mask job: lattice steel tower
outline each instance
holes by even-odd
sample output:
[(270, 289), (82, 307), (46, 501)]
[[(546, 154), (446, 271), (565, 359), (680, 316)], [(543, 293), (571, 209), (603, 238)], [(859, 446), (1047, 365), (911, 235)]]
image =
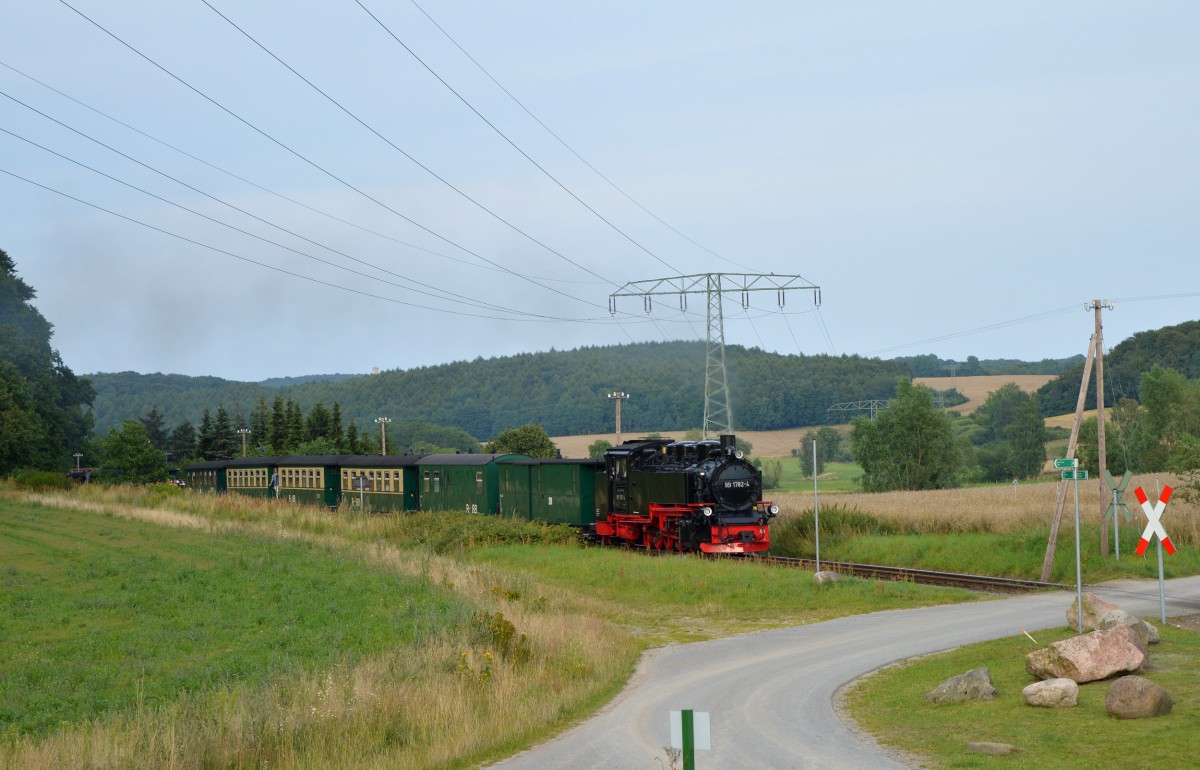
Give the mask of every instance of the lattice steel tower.
[(733, 412), (729, 394), (725, 360), (722, 298), (725, 293), (740, 292), (743, 308), (749, 308), (749, 292), (775, 290), (780, 309), (784, 307), (786, 290), (814, 290), (814, 304), (820, 305), (820, 287), (808, 284), (802, 276), (790, 275), (728, 273), (709, 273), (629, 282), (609, 296), (609, 313), (616, 313), (616, 298), (626, 296), (641, 296), (647, 313), (652, 311), (652, 297), (658, 295), (679, 295), (680, 310), (687, 310), (687, 295), (704, 293), (706, 297), (706, 351), (705, 396), (703, 431), (705, 438), (720, 434), (733, 432)]

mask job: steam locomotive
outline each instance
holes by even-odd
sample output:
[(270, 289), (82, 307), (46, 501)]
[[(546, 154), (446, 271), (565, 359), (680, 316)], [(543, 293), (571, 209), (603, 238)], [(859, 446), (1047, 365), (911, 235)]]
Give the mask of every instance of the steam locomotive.
[(593, 531), (604, 542), (637, 544), (652, 550), (683, 551), (730, 554), (756, 553), (769, 550), (769, 521), (779, 513), (777, 504), (761, 501), (762, 473), (744, 458), (732, 435), (722, 435), (719, 441), (675, 442), (664, 439), (627, 441), (605, 453), (604, 484), (597, 484), (597, 521)]
[(731, 434), (717, 441), (677, 442), (666, 439), (635, 439), (610, 449), (602, 460), (540, 460), (516, 454), (486, 454), (359, 456), (353, 455), (253, 457), (195, 463), (184, 468), (187, 486), (201, 492), (233, 493), (292, 502), (382, 512), (459, 510), (469, 514), (493, 514), (575, 526), (585, 535), (605, 542), (655, 550), (733, 554), (754, 554), (770, 549), (769, 522), (779, 512), (776, 504), (761, 501), (762, 474), (741, 455)]

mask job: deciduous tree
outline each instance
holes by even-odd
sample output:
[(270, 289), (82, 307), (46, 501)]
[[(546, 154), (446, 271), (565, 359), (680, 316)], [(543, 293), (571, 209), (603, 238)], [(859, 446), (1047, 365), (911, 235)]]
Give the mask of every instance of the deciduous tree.
[(524, 454), (531, 457), (547, 459), (557, 457), (558, 449), (541, 426), (534, 424), (527, 424), (516, 428), (510, 429), (502, 432), (485, 447), (485, 451), (492, 453), (511, 453)]
[(935, 407), (930, 389), (902, 379), (897, 385), (897, 394), (887, 409), (879, 412), (875, 418), (859, 417), (854, 420), (851, 436), (854, 456), (864, 470), (862, 481), (865, 491), (916, 490), (953, 487), (962, 464), (962, 456), (954, 439), (949, 417)]

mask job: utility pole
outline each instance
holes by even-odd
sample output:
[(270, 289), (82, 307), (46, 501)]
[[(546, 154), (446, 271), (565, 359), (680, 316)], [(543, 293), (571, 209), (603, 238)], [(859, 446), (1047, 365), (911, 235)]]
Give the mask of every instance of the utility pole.
[(609, 313), (616, 314), (616, 298), (626, 296), (642, 296), (645, 312), (650, 313), (652, 309), (652, 297), (658, 295), (678, 295), (680, 311), (687, 311), (687, 295), (703, 293), (706, 297), (706, 352), (705, 397), (703, 432), (705, 438), (733, 432), (733, 413), (728, 391), (728, 380), (726, 370), (722, 295), (731, 292), (740, 292), (742, 308), (748, 308), (750, 292), (775, 290), (779, 309), (784, 308), (786, 291), (790, 289), (813, 290), (815, 306), (820, 306), (820, 286), (808, 285), (802, 276), (794, 275), (714, 273), (702, 274), (628, 282), (609, 297)]
[(615, 414), (616, 442), (617, 446), (621, 444), (622, 423), (621, 418), (622, 401), (628, 399), (631, 395), (622, 391), (608, 393), (608, 398), (615, 401)]
[[(1094, 310), (1094, 336), (1095, 340), (1097, 424), (1097, 446), (1099, 461), (1099, 482), (1102, 486), (1106, 471), (1106, 455), (1103, 353), (1102, 326), (1101, 313), (1103, 308), (1113, 309), (1113, 305), (1107, 301), (1096, 299), (1084, 308)], [(1102, 493), (1100, 510), (1101, 538), (1101, 553), (1104, 558), (1109, 555), (1108, 527), (1104, 523), (1104, 513), (1106, 509)]]
[[(1089, 381), (1096, 350), (1096, 339), (1094, 335), (1090, 340), (1073, 422), (1066, 453), (1066, 459), (1074, 459)], [(1060, 479), (1057, 483), (1055, 509), (1042, 569), (1041, 582), (1048, 582), (1055, 554), (1057, 539), (1064, 507), (1067, 485), (1065, 480)]]
[(73, 456), (76, 460), (76, 469), (79, 470), (80, 468), (80, 462), (83, 455), (82, 453), (74, 453)]
[(237, 432), (241, 435), (242, 453), (243, 458), (247, 457), (247, 437), (252, 431), (248, 428), (239, 428)]
[(392, 421), (386, 417), (379, 417), (374, 421), (379, 424), (381, 429), (381, 455), (386, 456), (386, 425)]

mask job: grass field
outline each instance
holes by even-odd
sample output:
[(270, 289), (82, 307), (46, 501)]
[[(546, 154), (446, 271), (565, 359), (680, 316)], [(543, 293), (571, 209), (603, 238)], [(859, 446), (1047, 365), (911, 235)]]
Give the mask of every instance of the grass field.
[(397, 645), (413, 645), (467, 622), (473, 609), (441, 590), (417, 580), (361, 564), (327, 548), (301, 542), (285, 542), (151, 526), (135, 521), (72, 511), (54, 511), (0, 499), (0, 549), (5, 553), (0, 604), (0, 667), (6, 674), (0, 686), (0, 734), (46, 732), (61, 724), (174, 701), (181, 692), (195, 692), (351, 664)]
[[(1162, 643), (1149, 647), (1151, 665), (1144, 675), (1167, 689), (1176, 704), (1171, 714), (1153, 719), (1119, 720), (1107, 715), (1104, 701), (1108, 682), (1081, 684), (1077, 707), (1065, 709), (1032, 708), (1024, 703), (1020, 690), (1034, 680), (1023, 670), (1026, 653), (1072, 634), (1066, 627), (1035, 633), (1037, 645), (1023, 634), (889, 667), (854, 684), (846, 702), (855, 719), (881, 742), (921, 758), (922, 768), (1004, 768), (1008, 770), (1089, 770), (1111, 767), (1151, 770), (1194, 767), (1200, 744), (1200, 735), (1194, 728), (1200, 717), (1200, 635), (1196, 631), (1166, 626), (1161, 628)], [(996, 700), (932, 706), (923, 699), (925, 694), (947, 679), (980, 666), (987, 666), (997, 691)], [(1001, 757), (964, 753), (968, 742), (1000, 742), (1016, 746), (1020, 753)]]
[(771, 570), (747, 580), (748, 570), (769, 568), (721, 560), (644, 558), (636, 554), (556, 545), (563, 530), (502, 519), (450, 515), (360, 516), (263, 501), (180, 493), (168, 487), (104, 489), (90, 486), (62, 494), (0, 493), (0, 550), (14, 557), (6, 573), (0, 706), (0, 766), (28, 770), (68, 767), (123, 768), (329, 767), (466, 768), (528, 746), (599, 707), (623, 685), (642, 648), (881, 609), (965, 600), (970, 594), (912, 585), (851, 581), (818, 587), (805, 572)]

